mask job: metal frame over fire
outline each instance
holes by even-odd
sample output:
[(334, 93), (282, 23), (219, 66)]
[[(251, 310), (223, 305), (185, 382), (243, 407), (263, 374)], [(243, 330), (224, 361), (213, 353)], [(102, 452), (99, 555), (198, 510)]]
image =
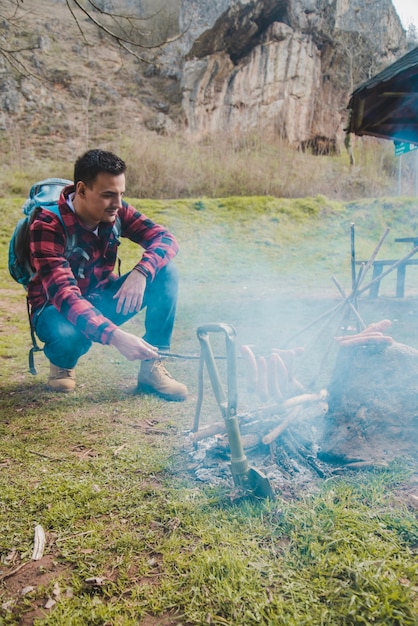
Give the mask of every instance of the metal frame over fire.
[[(274, 492), (267, 477), (260, 471), (249, 465), (242, 443), (237, 413), (237, 382), (236, 359), (236, 331), (232, 326), (222, 323), (213, 323), (201, 326), (197, 330), (197, 336), (199, 340), (201, 349), (200, 364), (200, 374), (203, 374), (203, 365), (206, 364), (215, 397), (225, 422), (226, 431), (228, 436), (231, 458), (230, 467), (234, 483), (239, 488), (257, 497), (274, 499)], [(220, 375), (218, 370), (210, 341), (209, 333), (223, 333), (225, 337), (227, 368), (227, 394), (225, 394)], [(194, 424), (193, 432), (197, 432), (199, 428), (199, 420), (203, 397), (203, 375), (199, 375), (199, 392)]]

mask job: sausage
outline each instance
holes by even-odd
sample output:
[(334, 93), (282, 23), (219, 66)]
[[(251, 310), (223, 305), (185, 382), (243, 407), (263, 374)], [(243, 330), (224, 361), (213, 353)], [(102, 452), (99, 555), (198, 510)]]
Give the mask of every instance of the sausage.
[(381, 332), (371, 332), (369, 333), (360, 333), (353, 335), (347, 335), (335, 337), (336, 340), (341, 343), (341, 342), (345, 342), (354, 339), (362, 339), (360, 338), (367, 339), (372, 337), (376, 338), (377, 337), (383, 337), (383, 333)]
[(254, 393), (257, 391), (258, 379), (258, 368), (256, 359), (252, 350), (248, 345), (241, 345), (240, 350), (244, 360), (246, 369), (247, 391), (250, 393)]
[(279, 385), (282, 395), (286, 397), (288, 393), (289, 380), (289, 376), (287, 368), (285, 363), (278, 352), (275, 351), (272, 353), (276, 355), (275, 361), (278, 378)]
[(258, 372), (257, 392), (259, 397), (261, 401), (265, 402), (268, 398), (268, 391), (267, 368), (267, 361), (265, 357), (261, 356), (257, 358)]
[(360, 334), (367, 334), (375, 332), (382, 332), (384, 331), (392, 325), (391, 321), (387, 319), (384, 319), (379, 322), (368, 325)]
[(276, 399), (282, 399), (283, 395), (280, 386), (278, 368), (280, 367), (279, 363), (280, 357), (276, 353), (272, 353), (269, 358), (268, 365), (268, 391), (269, 395)]
[(371, 335), (356, 335), (352, 337), (339, 342), (340, 347), (344, 347), (358, 345), (366, 345), (382, 343), (391, 344), (394, 342), (393, 338), (389, 336), (379, 335)]
[(289, 349), (283, 350), (277, 349), (273, 349), (272, 352), (278, 354), (285, 366), (288, 374), (288, 378), (290, 381), (293, 377), (294, 369), (294, 364), (296, 351), (301, 349)]
[(304, 352), (304, 347), (297, 347), (293, 349), (273, 349), (272, 352), (276, 354), (281, 358), (282, 366), (287, 372), (283, 375), (283, 381), (280, 379), (281, 388), (286, 396), (293, 391), (304, 391), (304, 387), (300, 381), (295, 378), (294, 374), (295, 358), (303, 354)]

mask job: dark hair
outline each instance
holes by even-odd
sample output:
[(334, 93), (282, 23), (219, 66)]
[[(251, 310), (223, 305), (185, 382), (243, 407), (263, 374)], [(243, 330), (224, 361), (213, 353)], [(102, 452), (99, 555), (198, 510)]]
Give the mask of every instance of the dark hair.
[(88, 186), (92, 185), (99, 173), (104, 172), (117, 176), (126, 172), (126, 164), (121, 158), (110, 152), (98, 149), (94, 149), (88, 151), (76, 160), (74, 168), (74, 182), (75, 186), (80, 180)]

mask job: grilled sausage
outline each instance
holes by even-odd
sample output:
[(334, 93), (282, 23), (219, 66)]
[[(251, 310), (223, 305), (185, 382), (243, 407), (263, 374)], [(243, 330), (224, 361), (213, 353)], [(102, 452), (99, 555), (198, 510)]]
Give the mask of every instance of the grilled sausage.
[(394, 342), (393, 337), (376, 334), (357, 335), (350, 337), (348, 337), (343, 340), (339, 341), (339, 345), (342, 347), (358, 345), (368, 345), (382, 343), (391, 344)]
[(383, 333), (381, 332), (373, 332), (368, 333), (360, 333), (353, 335), (346, 335), (334, 337), (339, 343), (349, 341), (353, 339), (366, 339), (366, 340), (372, 337), (374, 338), (379, 337), (383, 337)]
[(256, 359), (252, 350), (248, 345), (241, 345), (240, 350), (244, 360), (246, 370), (247, 390), (250, 393), (254, 393), (257, 391), (258, 379), (258, 368)]
[(280, 366), (279, 362), (280, 358), (276, 353), (272, 353), (269, 358), (268, 363), (268, 392), (270, 396), (276, 399), (282, 399), (283, 395), (281, 390), (279, 378), (279, 374), (278, 370)]
[(383, 332), (388, 328), (391, 326), (392, 322), (388, 319), (384, 319), (376, 323), (373, 323), (366, 327), (360, 334), (368, 334), (376, 332)]
[(261, 356), (257, 358), (258, 371), (258, 375), (257, 392), (259, 397), (261, 401), (265, 402), (268, 398), (267, 361), (265, 357)]

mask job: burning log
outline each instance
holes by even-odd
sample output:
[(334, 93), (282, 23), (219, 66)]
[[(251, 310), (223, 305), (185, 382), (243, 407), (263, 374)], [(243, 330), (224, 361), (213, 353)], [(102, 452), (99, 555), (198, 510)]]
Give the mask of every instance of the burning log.
[[(288, 407), (293, 407), (287, 417), (268, 433), (261, 439), (266, 446), (272, 443), (290, 426), (297, 420), (303, 418), (310, 418), (310, 419), (324, 415), (328, 410), (328, 404), (324, 401), (327, 397), (327, 392), (323, 390), (320, 394), (314, 395), (305, 394), (301, 396), (287, 400)], [(309, 412), (302, 410), (302, 405), (307, 403), (312, 403), (312, 410)], [(301, 400), (303, 397), (303, 403)]]
[(226, 428), (225, 427), (225, 422), (224, 421), (220, 422), (217, 422), (208, 426), (202, 428), (194, 432), (190, 436), (190, 440), (194, 443), (225, 432)]
[[(328, 394), (326, 390), (322, 390), (317, 394), (301, 394), (287, 399), (274, 405), (263, 407), (237, 416), (239, 423), (244, 449), (246, 445), (246, 435), (257, 433), (258, 443), (269, 444), (280, 436), (286, 428), (296, 421), (305, 418), (317, 417), (324, 414), (328, 406), (326, 401)], [(226, 432), (225, 421), (212, 424), (202, 428), (195, 432), (190, 434), (189, 439), (192, 444)], [(251, 447), (254, 447), (254, 439), (247, 438), (251, 443)]]
[[(261, 444), (261, 435), (257, 433), (253, 432), (251, 433), (241, 434), (241, 441), (242, 445), (245, 450), (250, 450), (257, 447)], [(217, 447), (225, 451), (229, 451), (229, 441), (226, 435), (217, 437), (216, 443)]]

